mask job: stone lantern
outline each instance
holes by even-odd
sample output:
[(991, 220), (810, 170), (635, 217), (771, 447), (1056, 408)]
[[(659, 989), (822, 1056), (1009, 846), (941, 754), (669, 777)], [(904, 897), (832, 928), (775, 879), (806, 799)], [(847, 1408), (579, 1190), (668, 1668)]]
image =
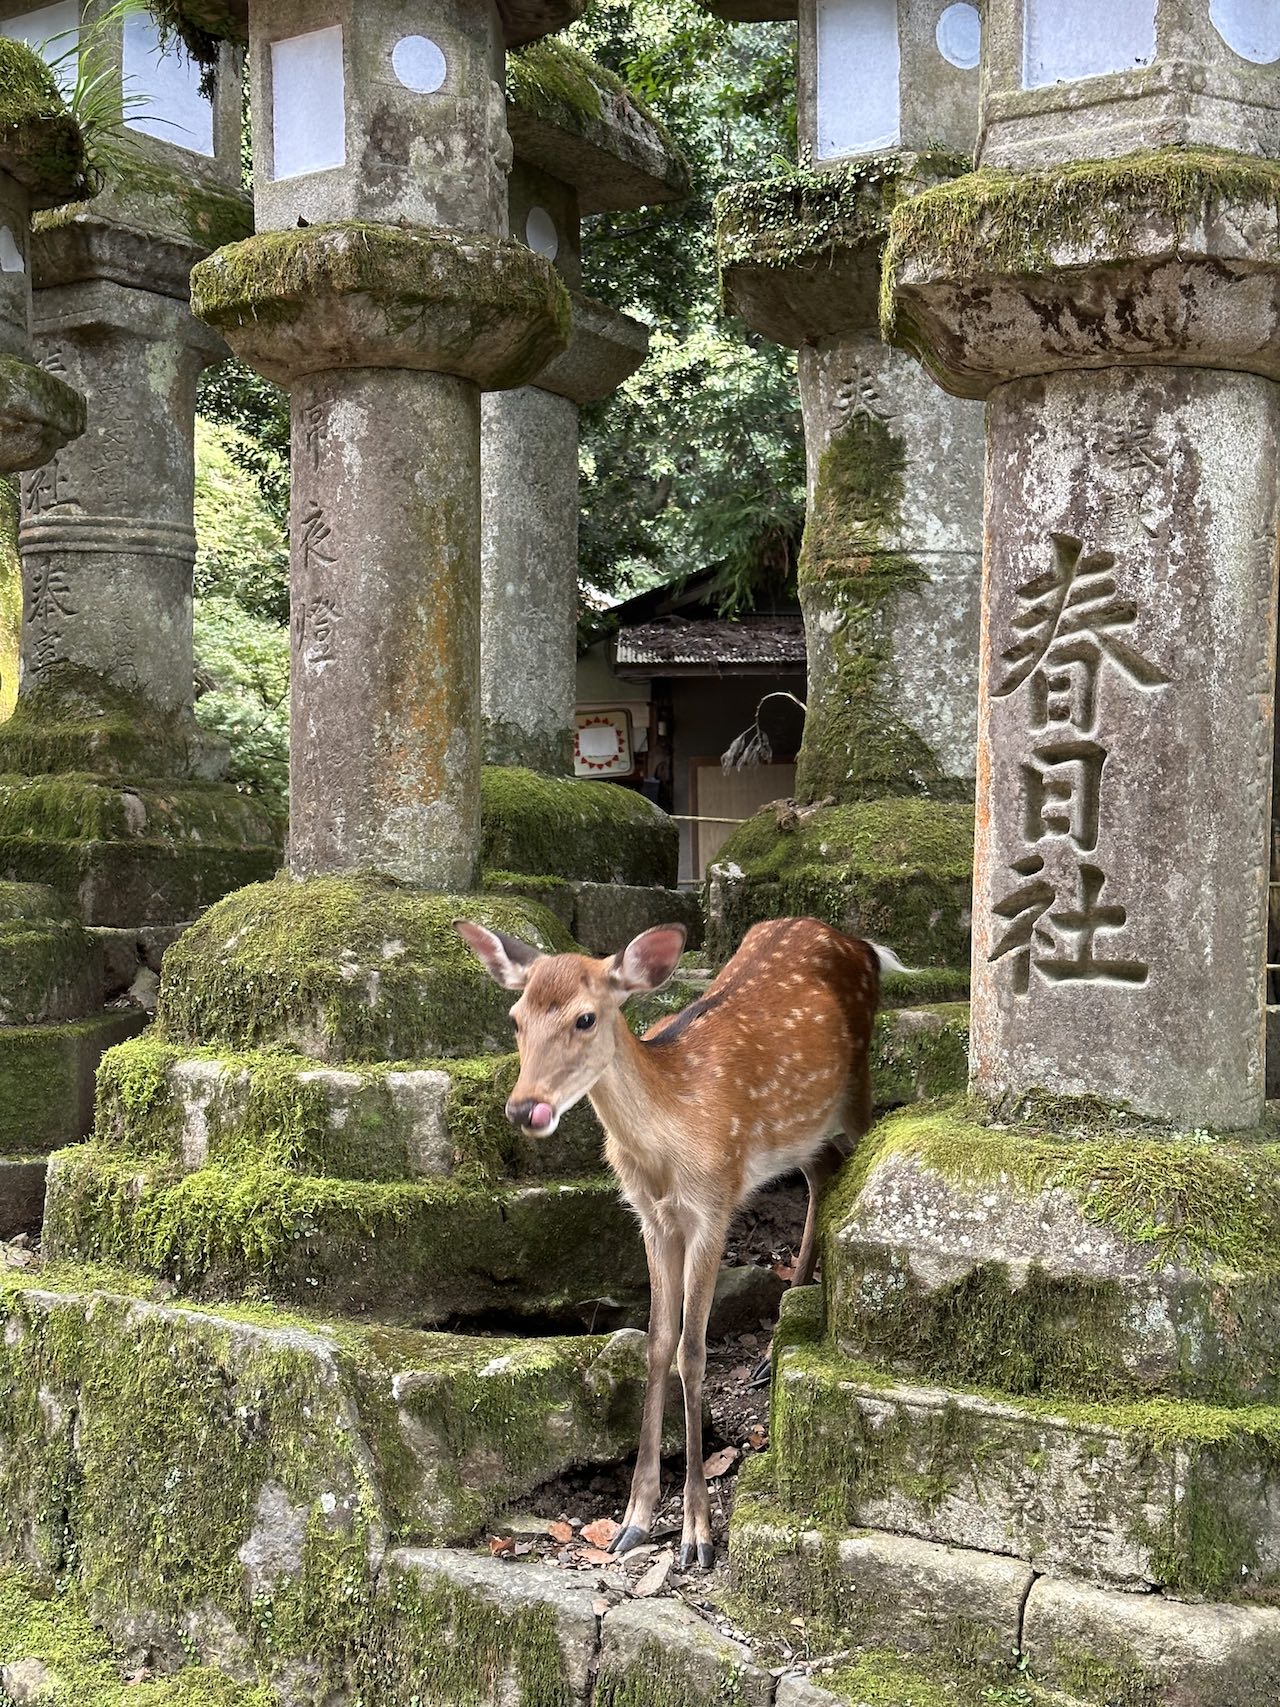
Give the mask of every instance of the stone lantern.
[[(787, 1510), (748, 1517), (734, 1545), (794, 1586), (818, 1559), (840, 1559), (845, 1582), (818, 1597), (888, 1611), (858, 1638), (952, 1653), (958, 1618), (970, 1653), (1016, 1654), (1029, 1683), (1096, 1706), (1119, 1699), (1210, 1705), (1277, 1694), (1280, 1475), (1256, 1424), (1280, 1394), (1273, 1299), (1280, 1173), (1263, 1125), (1263, 995), (1280, 525), (1280, 135), (1280, 38), (1274, 6), (1226, 1), (991, 0), (987, 6), (980, 172), (898, 203), (885, 253), (885, 326), (951, 395), (986, 400), (987, 448), (975, 855), (970, 1098), (889, 1116), (873, 1132), (826, 1218), (821, 1319), (794, 1324), (775, 1387), (771, 1456)], [(831, 1439), (855, 1444), (835, 1477), (814, 1468)]]
[[(516, 155), (509, 188), (511, 233), (554, 264), (573, 299), (573, 332), (570, 347), (525, 388), (487, 394), (482, 409), (483, 511), (481, 693), (486, 762), (559, 775), (572, 774), (577, 622), (578, 424), (580, 406), (609, 397), (642, 362), (648, 348), (648, 328), (581, 292), (580, 224), (585, 215), (675, 200), (688, 188), (684, 164), (660, 125), (612, 75), (565, 45), (548, 41), (510, 59), (508, 119)], [(579, 99), (564, 100), (564, 88), (577, 89)]]
[[(777, 910), (809, 911), (816, 903), (809, 867), (828, 868), (819, 907), (835, 924), (885, 937), (913, 961), (958, 966), (967, 959), (967, 898), (974, 758), (982, 457), (980, 412), (942, 396), (915, 364), (881, 340), (878, 321), (881, 254), (892, 207), (966, 168), (977, 127), (980, 22), (975, 7), (928, 0), (803, 0), (798, 13), (799, 131), (804, 168), (782, 179), (731, 188), (718, 205), (718, 239), (725, 299), (756, 331), (797, 349), (808, 462), (808, 507), (799, 578), (808, 663), (808, 708), (795, 788), (802, 803), (835, 808), (777, 837), (798, 888), (780, 893), (774, 852), (757, 875), (756, 856), (728, 841), (712, 881), (712, 931), (720, 955), (730, 951), (750, 923)], [(898, 868), (892, 894), (883, 883), (885, 866)], [(779, 4), (769, 16), (797, 15)]]
[[(103, 0), (33, 9), (17, 0), (0, 0), (0, 34), (36, 45), (68, 80), (78, 62), (104, 88), (118, 77), (120, 121), (101, 168), (98, 194), (37, 218), (30, 256), (36, 350), (44, 370), (73, 384), (88, 400), (86, 433), (23, 477), (21, 543), (25, 589), (22, 678), (17, 711), (0, 735), (0, 791), (8, 827), (0, 840), (0, 871), (12, 877), (57, 875), (88, 923), (127, 930), (186, 921), (225, 890), (273, 868), (274, 840), (267, 816), (229, 786), (216, 784), (225, 756), (192, 717), (193, 436), (196, 378), (226, 348), (188, 310), (188, 276), (194, 260), (249, 227), (248, 207), (239, 191), (239, 56), (228, 48), (212, 99), (201, 93), (201, 74), (142, 12), (119, 18)], [(66, 786), (50, 774), (77, 772), (78, 812), (53, 832), (41, 793)]]

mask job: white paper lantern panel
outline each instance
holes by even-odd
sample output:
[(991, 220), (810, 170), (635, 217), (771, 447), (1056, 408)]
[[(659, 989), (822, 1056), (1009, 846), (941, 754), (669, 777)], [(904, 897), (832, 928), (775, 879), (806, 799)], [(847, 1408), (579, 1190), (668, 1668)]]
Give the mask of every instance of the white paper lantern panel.
[(826, 159), (896, 147), (900, 140), (900, 51), (897, 0), (818, 0), (816, 15), (817, 53), (815, 158)]
[(342, 27), (335, 25), (271, 43), (273, 178), (279, 180), (343, 166), (346, 160), (345, 80)]
[(1139, 69), (1152, 64), (1156, 53), (1156, 0), (1073, 0), (1069, 5), (1060, 0), (1025, 0), (1023, 86), (1028, 89)]

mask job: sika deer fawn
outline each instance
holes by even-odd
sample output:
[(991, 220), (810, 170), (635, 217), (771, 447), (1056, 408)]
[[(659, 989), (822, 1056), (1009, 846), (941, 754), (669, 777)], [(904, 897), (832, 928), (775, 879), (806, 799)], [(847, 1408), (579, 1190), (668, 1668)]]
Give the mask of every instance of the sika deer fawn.
[(660, 1441), (668, 1375), (676, 1349), (685, 1402), (687, 1460), (680, 1565), (712, 1565), (710, 1502), (703, 1470), (702, 1411), (707, 1322), (730, 1218), (759, 1186), (796, 1168), (809, 1182), (808, 1211), (793, 1284), (807, 1284), (814, 1269), (816, 1209), (820, 1189), (871, 1122), (868, 1046), (879, 995), (878, 951), (813, 919), (784, 919), (756, 925), (702, 998), (635, 1037), (620, 1011), (629, 995), (657, 990), (671, 978), (684, 946), (684, 927), (669, 925), (648, 929), (612, 958), (542, 954), (525, 943), (462, 920), (455, 926), (496, 983), (522, 994), (512, 1008), (520, 1056), (520, 1075), (505, 1112), (526, 1135), (549, 1135), (569, 1108), (588, 1095), (606, 1133), (606, 1158), (641, 1221), (651, 1282), (648, 1370), (638, 1455), (625, 1520), (612, 1549), (622, 1553), (646, 1540), (660, 1491)]

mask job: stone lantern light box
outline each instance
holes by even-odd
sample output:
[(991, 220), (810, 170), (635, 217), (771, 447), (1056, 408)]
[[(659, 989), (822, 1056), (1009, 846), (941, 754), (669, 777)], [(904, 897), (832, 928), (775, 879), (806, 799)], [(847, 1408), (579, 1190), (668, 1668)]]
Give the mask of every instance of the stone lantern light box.
[(1036, 169), (1101, 154), (1113, 157), (1142, 149), (1196, 145), (1274, 157), (1280, 153), (1280, 0), (1071, 0), (987, 0), (986, 26), (989, 34), (981, 157), (988, 166)]
[[(137, 11), (96, 30), (95, 36), (106, 63), (118, 66), (121, 84), (124, 127), (137, 135), (211, 159), (215, 156), (215, 103), (201, 91), (201, 73), (175, 37), (165, 38), (152, 16)], [(23, 41), (41, 53), (51, 67), (66, 94), (74, 87), (85, 32), (111, 10), (99, 0), (58, 0), (53, 4), (37, 8), (0, 6), (9, 15), (0, 19), (0, 34)]]
[(802, 0), (799, 10), (802, 137), (817, 163), (900, 148), (914, 150), (970, 129), (981, 48), (981, 17), (976, 5), (952, 0)]

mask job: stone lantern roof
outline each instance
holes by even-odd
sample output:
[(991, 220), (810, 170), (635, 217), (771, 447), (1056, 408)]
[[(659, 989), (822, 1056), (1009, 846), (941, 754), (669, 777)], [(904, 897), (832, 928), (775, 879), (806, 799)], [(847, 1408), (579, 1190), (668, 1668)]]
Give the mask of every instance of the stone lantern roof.
[(79, 127), (67, 110), (54, 79), (40, 57), (23, 44), (0, 38), (0, 172), (9, 175), (27, 191), (32, 208), (47, 208), (89, 194), (84, 147)]
[[(223, 40), (243, 41), (247, 39), (249, 0), (161, 0), (152, 8), (157, 19), (178, 31), (195, 59), (204, 64), (216, 64), (216, 44)], [(524, 45), (568, 26), (585, 10), (586, 0), (497, 0), (507, 48)]]
[(514, 54), (508, 62), (508, 125), (517, 159), (576, 190), (581, 215), (677, 200), (689, 194), (687, 165), (667, 130), (620, 78), (562, 40), (547, 39)]

